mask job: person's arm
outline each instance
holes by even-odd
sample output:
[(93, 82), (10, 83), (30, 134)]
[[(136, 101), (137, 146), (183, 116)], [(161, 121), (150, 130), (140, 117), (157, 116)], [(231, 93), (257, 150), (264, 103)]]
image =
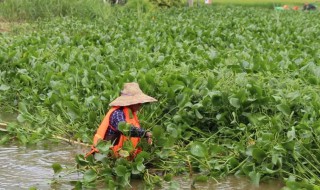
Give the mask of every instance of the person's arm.
[[(117, 131), (114, 131), (111, 129), (108, 130), (108, 134), (114, 134), (115, 132), (119, 132), (118, 127), (119, 123), (122, 122), (126, 122), (125, 117), (123, 110), (119, 109), (113, 112), (110, 118), (111, 118), (110, 121), (111, 126)], [(152, 136), (150, 132), (146, 132), (144, 129), (135, 127), (136, 126), (131, 125), (130, 130), (130, 136), (133, 137), (150, 137)]]

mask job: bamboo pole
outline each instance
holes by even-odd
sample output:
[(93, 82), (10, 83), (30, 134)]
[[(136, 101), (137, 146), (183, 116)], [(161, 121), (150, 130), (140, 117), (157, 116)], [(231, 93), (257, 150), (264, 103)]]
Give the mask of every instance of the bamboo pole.
[(67, 142), (71, 144), (76, 144), (85, 146), (90, 147), (91, 145), (77, 141), (76, 141), (69, 139), (54, 135), (52, 135), (53, 138), (61, 140)]
[[(58, 139), (69, 143), (72, 144), (77, 144), (85, 146), (90, 147), (91, 145), (77, 141), (76, 141), (69, 139), (61, 137), (56, 135), (52, 135), (52, 136), (54, 139)], [(4, 123), (0, 123), (0, 131), (8, 132), (7, 131), (7, 129), (6, 128), (8, 124)]]

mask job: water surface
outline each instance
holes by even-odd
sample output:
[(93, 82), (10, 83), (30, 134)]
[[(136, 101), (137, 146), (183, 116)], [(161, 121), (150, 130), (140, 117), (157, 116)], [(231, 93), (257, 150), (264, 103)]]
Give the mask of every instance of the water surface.
[[(49, 189), (57, 189), (54, 187), (59, 186), (59, 189), (73, 189), (69, 181), (81, 179), (81, 175), (73, 172), (71, 175), (67, 175), (68, 169), (73, 169), (75, 164), (75, 155), (81, 153), (83, 151), (81, 146), (70, 145), (64, 142), (58, 143), (47, 142), (29, 146), (23, 146), (16, 144), (4, 145), (0, 145), (0, 185), (0, 189), (28, 189), (31, 187), (35, 187), (42, 190)], [(59, 163), (65, 169), (60, 173), (55, 176), (52, 168), (52, 163)], [(59, 184), (51, 182), (55, 179), (59, 179)]]

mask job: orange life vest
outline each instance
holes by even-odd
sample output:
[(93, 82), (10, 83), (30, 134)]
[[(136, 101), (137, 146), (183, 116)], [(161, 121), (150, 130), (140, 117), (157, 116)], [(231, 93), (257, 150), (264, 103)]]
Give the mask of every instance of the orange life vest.
[[(108, 112), (104, 118), (97, 131), (94, 137), (93, 142), (92, 150), (86, 156), (86, 157), (95, 152), (96, 152), (100, 151), (96, 148), (95, 148), (98, 143), (99, 140), (103, 140), (109, 127), (111, 127), (110, 124), (110, 117), (112, 113), (121, 107), (117, 106), (116, 107), (112, 107)], [(123, 107), (124, 115), (125, 113), (125, 118), (126, 122), (138, 128), (140, 128), (140, 126), (138, 118), (136, 112), (134, 112), (128, 107)], [(115, 156), (119, 158), (119, 154), (118, 151), (122, 148), (123, 144), (128, 138), (121, 133), (118, 138), (119, 138), (118, 142), (119, 143), (110, 148), (113, 150)], [(140, 151), (141, 153), (141, 148), (136, 148), (140, 140), (140, 137), (131, 137), (129, 138), (132, 143), (134, 149), (136, 149), (130, 154), (132, 154), (131, 158), (134, 158)], [(130, 117), (130, 110), (132, 113), (133, 118)]]

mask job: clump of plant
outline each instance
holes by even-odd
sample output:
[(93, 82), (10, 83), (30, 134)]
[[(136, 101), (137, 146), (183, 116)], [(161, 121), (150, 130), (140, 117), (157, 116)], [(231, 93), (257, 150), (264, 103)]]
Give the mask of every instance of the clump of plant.
[(136, 14), (138, 18), (141, 18), (142, 15), (148, 14), (154, 11), (155, 9), (155, 5), (148, 0), (128, 0), (128, 1), (125, 5), (125, 10), (128, 11), (133, 14)]
[(182, 0), (149, 0), (153, 3), (160, 7), (179, 7), (186, 6), (186, 1)]

